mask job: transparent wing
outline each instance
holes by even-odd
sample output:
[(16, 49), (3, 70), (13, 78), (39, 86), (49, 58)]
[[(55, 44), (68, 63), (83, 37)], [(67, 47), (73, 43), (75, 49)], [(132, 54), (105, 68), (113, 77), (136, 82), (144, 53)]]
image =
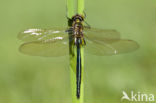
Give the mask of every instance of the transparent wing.
[(112, 39), (120, 39), (120, 35), (118, 31), (109, 29), (103, 29), (89, 28), (84, 28), (84, 37), (91, 40), (97, 40)]
[(88, 53), (95, 55), (103, 56), (104, 55), (111, 55), (123, 53), (130, 52), (136, 50), (139, 46), (135, 41), (123, 39), (120, 39), (120, 34), (116, 30), (106, 29), (107, 30), (92, 28), (85, 28), (84, 31), (84, 35), (86, 42), (85, 51)]
[(68, 35), (67, 35), (68, 33), (66, 31), (67, 28), (51, 28), (49, 29), (28, 29), (23, 31), (18, 34), (18, 38), (23, 41), (29, 42), (34, 41), (40, 41), (50, 39), (57, 39), (55, 40), (60, 39), (68, 39)]
[(93, 40), (95, 41), (86, 40), (86, 44), (85, 49), (86, 52), (94, 55), (104, 56), (105, 55), (113, 55), (123, 53), (130, 52), (136, 50), (139, 46), (135, 41), (123, 39), (117, 39), (119, 40), (113, 39), (115, 40), (111, 39), (113, 40), (105, 40), (101, 41)]
[(37, 56), (52, 57), (63, 56), (68, 54), (69, 49), (68, 45), (70, 44), (65, 40), (56, 40), (58, 41), (54, 40), (50, 39), (51, 40), (38, 41), (28, 42), (21, 45), (19, 49), (20, 51), (21, 52), (28, 55)]

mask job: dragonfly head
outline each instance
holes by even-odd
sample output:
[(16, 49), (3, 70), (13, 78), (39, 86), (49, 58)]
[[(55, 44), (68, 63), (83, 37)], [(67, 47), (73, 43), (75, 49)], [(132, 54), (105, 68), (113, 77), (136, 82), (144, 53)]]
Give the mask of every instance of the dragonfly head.
[(82, 15), (76, 14), (76, 15), (72, 17), (72, 19), (73, 21), (78, 23), (84, 21), (84, 17)]

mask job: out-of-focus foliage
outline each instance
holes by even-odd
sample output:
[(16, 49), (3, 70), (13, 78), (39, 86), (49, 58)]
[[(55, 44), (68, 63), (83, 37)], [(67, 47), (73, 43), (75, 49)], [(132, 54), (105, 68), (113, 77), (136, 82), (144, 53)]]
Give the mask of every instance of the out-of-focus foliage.
[[(134, 40), (139, 43), (140, 47), (137, 51), (121, 55), (100, 57), (85, 54), (85, 103), (121, 103), (122, 92), (123, 90), (129, 93), (131, 91), (156, 94), (156, 77), (155, 79), (156, 71), (156, 46), (155, 48), (156, 38), (155, 34), (156, 32), (156, 0), (87, 0), (85, 2), (85, 12), (87, 15), (86, 20), (91, 26), (106, 29), (117, 29), (121, 34), (122, 38), (126, 38)], [(66, 1), (54, 0), (6, 0), (0, 2), (0, 103), (71, 103), (70, 85), (69, 78), (68, 62), (69, 58), (67, 57), (50, 58), (36, 57), (29, 56), (19, 53), (18, 48), (21, 43), (17, 38), (17, 34), (22, 30), (29, 28), (38, 28), (42, 27), (46, 28), (50, 27), (67, 26), (66, 13)]]

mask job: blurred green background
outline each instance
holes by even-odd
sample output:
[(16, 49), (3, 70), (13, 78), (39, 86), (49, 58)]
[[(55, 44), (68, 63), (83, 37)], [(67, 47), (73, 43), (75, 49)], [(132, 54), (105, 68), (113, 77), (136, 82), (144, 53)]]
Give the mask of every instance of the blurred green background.
[[(108, 29), (117, 29), (121, 34), (122, 38), (126, 38), (134, 40), (139, 43), (140, 47), (137, 51), (130, 53), (120, 55), (100, 57), (86, 54), (85, 57), (85, 103), (121, 103), (122, 91), (125, 90), (128, 94), (132, 91), (150, 94), (156, 94), (156, 33), (156, 0), (85, 0), (85, 11), (87, 15), (86, 21), (93, 27)], [(17, 39), (17, 34), (22, 30), (29, 28), (38, 28), (43, 27), (45, 28), (61, 26), (67, 26), (66, 11), (66, 0), (1, 0), (0, 3), (0, 103), (71, 103), (70, 85), (68, 63), (69, 65), (69, 57), (47, 58), (29, 56), (19, 53), (18, 48), (22, 42)]]

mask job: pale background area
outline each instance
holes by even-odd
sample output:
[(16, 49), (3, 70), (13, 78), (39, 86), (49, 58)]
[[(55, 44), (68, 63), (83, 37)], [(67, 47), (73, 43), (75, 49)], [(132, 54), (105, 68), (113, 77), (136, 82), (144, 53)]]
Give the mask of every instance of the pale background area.
[[(85, 55), (85, 103), (121, 103), (122, 92), (123, 90), (129, 93), (132, 91), (146, 93), (152, 93), (156, 95), (156, 47), (156, 1), (154, 0), (86, 0), (85, 11), (87, 15), (87, 22), (93, 27), (108, 29), (117, 29), (121, 34), (122, 38), (126, 38), (134, 40), (139, 43), (140, 47), (137, 51), (130, 53), (121, 55), (100, 57), (91, 55)], [(24, 55), (18, 52), (18, 48), (21, 43), (17, 38), (18, 32), (27, 28), (40, 27), (48, 28), (56, 26), (62, 27), (67, 25), (66, 12), (66, 0), (1, 0), (0, 5), (0, 103), (71, 103), (68, 63), (69, 58), (66, 55), (65, 57), (51, 58), (36, 57)]]

